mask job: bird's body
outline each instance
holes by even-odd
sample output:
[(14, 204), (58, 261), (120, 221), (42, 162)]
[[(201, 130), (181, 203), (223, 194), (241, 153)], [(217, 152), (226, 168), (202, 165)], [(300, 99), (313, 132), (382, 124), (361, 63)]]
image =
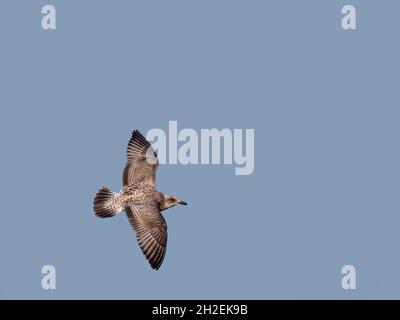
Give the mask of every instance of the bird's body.
[(159, 194), (154, 188), (146, 184), (140, 184), (136, 186), (134, 185), (127, 185), (122, 188), (120, 192), (121, 201), (124, 207), (131, 205), (144, 205), (149, 202), (156, 202), (161, 199)]
[(96, 195), (94, 201), (93, 206), (96, 216), (103, 218), (112, 217), (124, 210), (132, 227), (136, 233), (137, 240), (144, 254), (153, 268), (158, 269), (161, 265), (165, 256), (167, 240), (167, 225), (160, 212), (178, 204), (185, 204), (187, 203), (157, 191), (156, 188), (155, 177), (158, 166), (158, 162), (157, 155), (152, 148), (150, 144), (139, 131), (134, 130), (128, 145), (127, 154), (128, 159), (123, 174), (123, 186), (120, 192), (116, 193), (105, 187), (101, 188)]

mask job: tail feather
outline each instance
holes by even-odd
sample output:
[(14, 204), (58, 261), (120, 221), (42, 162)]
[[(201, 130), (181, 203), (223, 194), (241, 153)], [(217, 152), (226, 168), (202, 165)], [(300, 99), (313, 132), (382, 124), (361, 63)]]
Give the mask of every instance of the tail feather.
[(103, 186), (97, 193), (94, 200), (93, 204), (93, 208), (96, 215), (101, 218), (106, 218), (115, 216), (119, 212), (123, 209), (118, 203), (118, 194)]

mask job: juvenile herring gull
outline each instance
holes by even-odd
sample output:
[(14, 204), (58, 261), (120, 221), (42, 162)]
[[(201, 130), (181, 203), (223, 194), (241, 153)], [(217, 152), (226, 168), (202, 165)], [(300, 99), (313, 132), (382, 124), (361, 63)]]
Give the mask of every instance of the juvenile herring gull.
[(152, 268), (158, 270), (162, 263), (166, 253), (167, 237), (167, 223), (160, 212), (178, 204), (186, 205), (187, 203), (174, 197), (161, 193), (156, 190), (156, 173), (159, 163), (156, 154), (150, 144), (138, 130), (134, 130), (127, 148), (127, 162), (123, 174), (123, 188), (117, 193), (103, 186), (97, 193), (94, 199), (93, 208), (96, 215), (101, 218), (113, 217), (118, 213), (124, 210), (132, 227), (136, 234), (136, 238), (143, 253), (149, 262)]

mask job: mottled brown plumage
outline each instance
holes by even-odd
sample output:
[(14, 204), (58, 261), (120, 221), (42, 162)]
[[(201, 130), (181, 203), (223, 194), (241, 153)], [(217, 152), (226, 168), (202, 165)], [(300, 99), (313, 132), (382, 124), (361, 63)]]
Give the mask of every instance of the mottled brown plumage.
[(133, 229), (140, 247), (153, 269), (159, 269), (164, 259), (166, 250), (167, 240), (167, 226), (164, 218), (160, 212), (178, 204), (187, 204), (185, 202), (159, 192), (156, 189), (156, 173), (159, 163), (156, 154), (150, 144), (138, 130), (134, 130), (127, 149), (127, 162), (123, 174), (123, 187), (119, 193), (114, 192), (105, 187), (101, 188), (95, 197), (93, 207), (95, 214), (99, 217), (104, 218), (111, 217), (124, 210)]

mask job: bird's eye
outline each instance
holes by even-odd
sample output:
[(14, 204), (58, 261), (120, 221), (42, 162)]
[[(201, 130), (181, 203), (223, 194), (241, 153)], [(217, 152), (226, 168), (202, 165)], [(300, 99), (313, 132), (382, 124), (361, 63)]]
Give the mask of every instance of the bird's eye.
[(155, 152), (154, 151), (154, 156), (157, 157), (157, 153)]

